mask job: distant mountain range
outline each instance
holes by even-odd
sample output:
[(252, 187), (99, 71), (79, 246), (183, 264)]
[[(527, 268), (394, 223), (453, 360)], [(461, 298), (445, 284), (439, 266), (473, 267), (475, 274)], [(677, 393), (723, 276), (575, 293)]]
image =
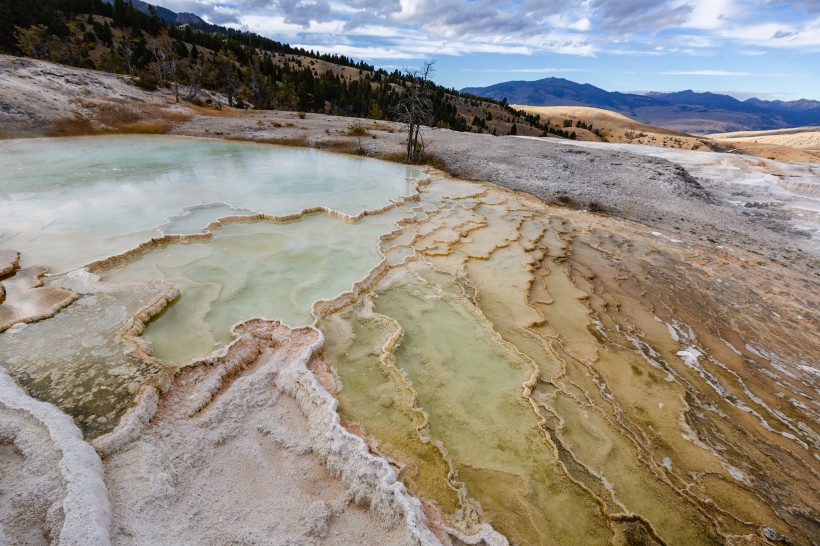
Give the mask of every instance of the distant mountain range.
[(820, 125), (820, 102), (806, 99), (786, 102), (761, 100), (756, 98), (741, 101), (730, 96), (712, 93), (700, 93), (689, 90), (672, 93), (651, 92), (643, 95), (609, 92), (589, 84), (581, 84), (560, 78), (546, 78), (535, 81), (510, 81), (486, 87), (470, 87), (462, 89), (463, 93), (500, 100), (506, 99), (511, 104), (535, 106), (585, 106), (607, 109), (626, 115), (641, 122), (689, 133), (702, 134), (750, 130), (766, 130), (809, 125)]
[[(158, 17), (166, 21), (179, 25), (187, 24), (196, 28), (206, 28), (212, 26), (195, 14), (189, 13), (177, 13), (167, 8), (139, 0), (129, 0), (133, 7), (147, 14), (151, 14), (149, 6), (154, 6)], [(102, 0), (108, 4), (114, 4), (114, 0)]]

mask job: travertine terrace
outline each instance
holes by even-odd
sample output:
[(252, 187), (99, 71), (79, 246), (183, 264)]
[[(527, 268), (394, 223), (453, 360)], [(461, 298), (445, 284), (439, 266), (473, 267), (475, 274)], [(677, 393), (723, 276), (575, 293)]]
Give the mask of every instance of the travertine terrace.
[[(435, 499), (446, 520), (468, 529), (474, 521), (487, 522), (518, 544), (647, 543), (690, 544), (741, 543), (777, 533), (809, 544), (816, 536), (816, 405), (815, 331), (817, 294), (805, 280), (728, 249), (714, 249), (617, 220), (547, 207), (535, 199), (479, 185), (442, 181), (423, 190), (420, 209), (381, 243), (390, 268), (318, 323), (326, 336), (325, 361), (334, 376), (341, 413), (350, 425), (369, 434), (376, 450), (395, 460), (406, 483), (421, 496)], [(747, 289), (750, 278), (766, 292)]]
[[(736, 210), (720, 194), (664, 160), (630, 156), (614, 171), (616, 181), (645, 170), (670, 202), (639, 201), (639, 179), (614, 209), (676, 223), (670, 203), (702, 204), (694, 218), (713, 218), (701, 234), (546, 203), (529, 193), (363, 159), (243, 143), (163, 137), (34, 141), (33, 146), (106, 148), (106, 158), (89, 165), (66, 151), (75, 176), (67, 181), (55, 167), (28, 187), (8, 174), (0, 208), (4, 215), (1, 262), (7, 295), (0, 309), (29, 308), (12, 279), (20, 276), (29, 291), (48, 290), (69, 300), (46, 313), (15, 321), (0, 336), (0, 543), (155, 544), (184, 537), (194, 543), (567, 544), (815, 544), (818, 539), (818, 311), (820, 300), (810, 237), (776, 260), (744, 249), (754, 245), (753, 216), (731, 226), (715, 212)], [(543, 149), (573, 165), (612, 159), (614, 151), (553, 149), (551, 143), (505, 139), (500, 148)], [(758, 251), (788, 237), (792, 217), (768, 224)], [(152, 149), (151, 170), (122, 160), (142, 149)], [(507, 185), (536, 194), (536, 184), (520, 171)], [(25, 162), (19, 141), (9, 141), (5, 158)], [(583, 205), (597, 180), (566, 198)], [(90, 215), (77, 215), (72, 196), (82, 196)], [(474, 176), (502, 160), (463, 167)], [(748, 237), (740, 246), (727, 243), (737, 231)], [(467, 143), (454, 137), (451, 151)]]

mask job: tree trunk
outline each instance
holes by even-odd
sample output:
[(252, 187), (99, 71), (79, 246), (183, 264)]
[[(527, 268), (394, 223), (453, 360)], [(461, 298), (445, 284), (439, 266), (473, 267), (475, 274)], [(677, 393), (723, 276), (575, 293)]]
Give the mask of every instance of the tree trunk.
[(416, 124), (415, 133), (413, 139), (413, 146), (414, 160), (416, 159), (416, 155), (420, 153), (419, 147), (420, 125), (422, 124), (418, 123)]
[(412, 163), (414, 158), (413, 142), (414, 128), (414, 124), (411, 120), (408, 124), (408, 135), (407, 142), (406, 159), (407, 163)]

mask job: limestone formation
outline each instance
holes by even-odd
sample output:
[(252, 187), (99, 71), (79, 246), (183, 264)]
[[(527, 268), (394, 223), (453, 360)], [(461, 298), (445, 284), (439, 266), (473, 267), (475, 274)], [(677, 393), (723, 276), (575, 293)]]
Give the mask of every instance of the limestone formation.
[(0, 310), (0, 333), (16, 324), (34, 322), (50, 317), (75, 300), (75, 294), (58, 286), (45, 286), (42, 278), (48, 271), (48, 267), (27, 267), (15, 272), (13, 276), (4, 279)]
[[(43, 220), (15, 237), (42, 254), (56, 237), (89, 256), (82, 267), (42, 280), (45, 269), (26, 267), (3, 281), (9, 293), (0, 307), (22, 316), (53, 294), (77, 299), (49, 318), (25, 324), (13, 317), (0, 342), (0, 542), (117, 544), (192, 543), (248, 543), (286, 541), (313, 544), (760, 544), (767, 540), (809, 545), (817, 539), (820, 440), (816, 394), (820, 291), (815, 277), (732, 246), (599, 214), (547, 204), (533, 196), (487, 184), (452, 179), (432, 170), (424, 183), (398, 175), (389, 200), (380, 186), (362, 183), (360, 197), (371, 206), (330, 195), (321, 183), (303, 200), (336, 199), (351, 209), (298, 206), (280, 215), (254, 210), (251, 202), (188, 203), (181, 191), (172, 208), (149, 221), (134, 214), (108, 222), (64, 217), (72, 229)], [(720, 208), (720, 199), (688, 179), (665, 174), (664, 179), (697, 203)], [(63, 264), (75, 258), (61, 246)], [(247, 187), (272, 189), (258, 179)], [(41, 300), (24, 299), (41, 289)], [(82, 246), (94, 238), (100, 248)]]
[(8, 249), (0, 249), (0, 279), (9, 275), (17, 269), (19, 268), (19, 263), (20, 253), (16, 251)]

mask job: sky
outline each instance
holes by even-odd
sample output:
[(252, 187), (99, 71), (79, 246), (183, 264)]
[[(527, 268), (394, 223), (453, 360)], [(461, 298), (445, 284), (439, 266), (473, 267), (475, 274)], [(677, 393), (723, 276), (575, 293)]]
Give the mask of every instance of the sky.
[(771, 100), (820, 99), (820, 0), (347, 0), (157, 0), (171, 10), (194, 13), (213, 23), (249, 31), (316, 52), (342, 54), (389, 70), (417, 67), (426, 60), (435, 60), (435, 82), (448, 87), (484, 86), (506, 81), (560, 77), (613, 91), (630, 92), (695, 90), (729, 94), (742, 100), (753, 96)]

